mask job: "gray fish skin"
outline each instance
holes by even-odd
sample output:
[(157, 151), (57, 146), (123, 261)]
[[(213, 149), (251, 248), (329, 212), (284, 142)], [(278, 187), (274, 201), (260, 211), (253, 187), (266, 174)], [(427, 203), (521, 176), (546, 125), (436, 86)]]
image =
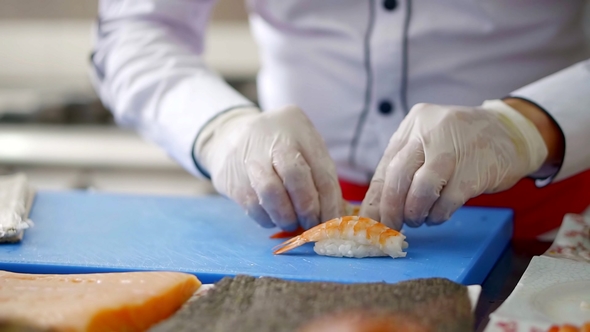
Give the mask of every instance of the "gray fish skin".
[[(315, 321), (329, 319), (351, 313), (357, 313), (361, 316), (368, 317), (375, 314), (389, 316), (393, 319), (406, 321), (420, 327), (415, 331), (452, 332), (474, 331), (474, 319), (466, 287), (446, 279), (438, 278), (419, 279), (392, 284), (381, 283), (347, 284), (320, 282), (299, 282), (287, 281), (274, 278), (256, 278), (240, 275), (233, 278), (223, 278), (205, 295), (189, 303), (172, 317), (150, 329), (154, 332), (182, 332), (186, 331), (225, 332), (243, 332), (311, 331), (308, 327)], [(395, 332), (400, 329), (380, 330)], [(369, 331), (356, 328), (354, 331)]]

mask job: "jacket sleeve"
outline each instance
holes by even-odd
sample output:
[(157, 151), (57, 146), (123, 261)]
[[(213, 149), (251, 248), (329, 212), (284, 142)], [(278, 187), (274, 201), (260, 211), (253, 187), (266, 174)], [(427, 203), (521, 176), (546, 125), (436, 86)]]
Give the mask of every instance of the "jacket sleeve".
[(215, 0), (101, 0), (99, 7), (99, 18), (95, 30), (94, 50), (91, 58), (93, 83), (105, 107), (110, 109), (119, 125), (132, 128), (146, 139), (156, 143), (193, 175), (203, 176), (195, 164), (193, 149), (196, 137), (204, 125), (217, 115), (226, 110), (242, 106), (253, 106), (251, 102), (232, 88), (202, 62), (204, 37), (209, 15)]
[(549, 178), (537, 180), (537, 186), (543, 186), (553, 181), (559, 181), (584, 171), (590, 169), (590, 59), (578, 63), (519, 89), (513, 92), (510, 96), (526, 99), (536, 104), (546, 111), (560, 127), (564, 136), (565, 148), (565, 154), (560, 169)]

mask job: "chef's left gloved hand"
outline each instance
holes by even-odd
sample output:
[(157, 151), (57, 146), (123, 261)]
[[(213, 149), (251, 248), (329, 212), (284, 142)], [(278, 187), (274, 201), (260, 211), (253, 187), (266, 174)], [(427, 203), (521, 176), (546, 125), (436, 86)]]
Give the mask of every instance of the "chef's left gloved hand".
[(413, 107), (391, 139), (379, 164), (361, 208), (360, 214), (382, 222), (395, 229), (400, 229), (404, 223), (411, 227), (417, 227), (426, 222), (430, 225), (444, 222), (460, 207), (470, 199), (483, 193), (492, 193), (508, 189), (522, 178), (538, 170), (547, 158), (548, 152), (545, 142), (536, 126), (520, 113), (500, 100), (486, 101), (481, 107), (468, 107), (419, 104)]

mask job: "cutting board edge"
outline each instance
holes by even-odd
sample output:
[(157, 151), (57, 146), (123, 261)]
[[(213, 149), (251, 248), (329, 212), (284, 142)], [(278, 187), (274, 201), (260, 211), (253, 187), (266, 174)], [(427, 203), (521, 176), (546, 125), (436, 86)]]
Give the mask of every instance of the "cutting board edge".
[[(512, 237), (514, 226), (513, 222), (514, 214), (513, 210), (505, 208), (490, 208), (495, 210), (505, 212), (507, 215), (499, 232), (495, 233), (494, 237), (488, 239), (486, 245), (479, 253), (479, 259), (471, 264), (470, 268), (466, 269), (460, 277), (462, 285), (481, 285), (485, 280), (493, 268), (498, 262), (502, 254), (508, 246)], [(494, 262), (490, 265), (484, 264), (485, 260)], [(494, 246), (494, 242), (498, 242), (498, 244)]]

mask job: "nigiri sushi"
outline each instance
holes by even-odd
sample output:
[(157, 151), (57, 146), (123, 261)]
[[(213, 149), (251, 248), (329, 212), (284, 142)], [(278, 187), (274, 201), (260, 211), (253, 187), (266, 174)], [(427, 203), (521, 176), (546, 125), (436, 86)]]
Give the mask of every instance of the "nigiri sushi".
[(356, 216), (346, 216), (333, 219), (314, 227), (291, 239), (286, 241), (274, 248), (274, 254), (281, 254), (300, 246), (309, 242), (315, 242), (314, 250), (317, 254), (336, 257), (352, 257), (356, 258), (386, 256), (390, 256), (393, 258), (406, 256), (406, 252), (402, 251), (408, 247), (408, 245), (403, 234), (388, 227), (383, 224), (369, 218)]

